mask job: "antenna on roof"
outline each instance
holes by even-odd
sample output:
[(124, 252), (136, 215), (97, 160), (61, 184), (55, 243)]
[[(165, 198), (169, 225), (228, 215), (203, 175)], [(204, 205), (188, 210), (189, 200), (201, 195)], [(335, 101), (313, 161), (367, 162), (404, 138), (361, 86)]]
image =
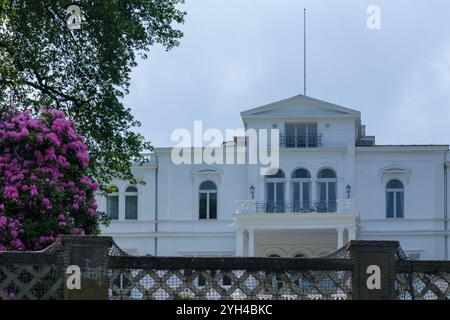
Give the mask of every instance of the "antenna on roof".
[(306, 30), (306, 8), (304, 8), (304, 94), (306, 97), (306, 77), (307, 73), (306, 66)]

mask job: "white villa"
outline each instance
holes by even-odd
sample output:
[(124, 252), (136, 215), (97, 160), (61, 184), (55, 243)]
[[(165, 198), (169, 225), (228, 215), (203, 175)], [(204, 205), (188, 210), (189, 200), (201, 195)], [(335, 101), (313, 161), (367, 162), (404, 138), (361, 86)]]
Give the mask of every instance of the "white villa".
[[(121, 248), (131, 254), (144, 255), (206, 257), (252, 256), (265, 257), (310, 257), (324, 255), (342, 246), (349, 240), (398, 240), (407, 254), (414, 259), (449, 259), (448, 200), (450, 196), (449, 183), (450, 154), (448, 145), (376, 145), (374, 136), (366, 136), (360, 112), (308, 97), (301, 95), (250, 110), (241, 113), (244, 129), (276, 129), (280, 131), (279, 171), (269, 176), (261, 174), (261, 164), (174, 164), (171, 157), (172, 148), (156, 148), (149, 163), (134, 168), (134, 174), (145, 181), (146, 185), (131, 185), (126, 181), (114, 181), (115, 192), (106, 197), (99, 197), (99, 210), (108, 212), (113, 219), (111, 225), (103, 230), (103, 235), (112, 236)], [(248, 140), (237, 137), (234, 141), (224, 143), (223, 148), (248, 153)], [(203, 152), (200, 147), (191, 152)]]

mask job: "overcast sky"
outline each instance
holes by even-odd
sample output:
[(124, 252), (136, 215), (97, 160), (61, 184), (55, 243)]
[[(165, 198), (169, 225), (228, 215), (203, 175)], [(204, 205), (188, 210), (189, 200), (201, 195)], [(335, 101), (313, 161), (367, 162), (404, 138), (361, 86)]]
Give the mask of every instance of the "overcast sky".
[[(367, 125), (367, 134), (376, 136), (377, 144), (450, 144), (450, 0), (188, 0), (179, 8), (187, 11), (186, 22), (179, 28), (185, 33), (180, 46), (168, 52), (159, 47), (152, 48), (147, 61), (141, 61), (132, 74), (132, 84), (126, 102), (142, 125), (139, 131), (157, 147), (171, 146), (170, 135), (177, 127), (192, 130), (194, 120), (203, 120), (205, 128), (242, 128), (240, 112), (303, 93), (303, 8), (307, 8), (308, 34), (308, 96), (323, 100), (361, 111), (363, 123)], [(368, 30), (366, 23), (369, 16), (366, 12), (369, 5), (378, 5), (381, 10), (381, 30)]]

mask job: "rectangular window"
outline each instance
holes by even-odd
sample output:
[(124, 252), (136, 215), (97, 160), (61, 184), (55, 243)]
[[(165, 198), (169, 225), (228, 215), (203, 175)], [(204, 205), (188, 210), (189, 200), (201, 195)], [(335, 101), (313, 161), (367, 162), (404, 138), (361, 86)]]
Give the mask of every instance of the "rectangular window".
[(394, 218), (394, 192), (387, 192), (386, 195), (386, 214), (387, 218)]
[(321, 203), (324, 202), (326, 202), (327, 198), (326, 191), (326, 187), (327, 183), (323, 182), (322, 182), (320, 183), (319, 184), (319, 199)]
[(303, 182), (303, 200), (304, 204), (303, 205), (304, 207), (308, 207), (309, 206), (310, 196), (310, 183), (308, 182)]
[(403, 203), (404, 205), (403, 196), (403, 192), (396, 192), (396, 217), (399, 218), (403, 218), (404, 216), (404, 212)]
[(284, 202), (284, 183), (281, 182), (277, 182), (276, 185), (276, 212), (280, 212), (280, 213), (285, 211)]
[(305, 123), (303, 124), (285, 124), (285, 143), (287, 148), (295, 148), (318, 147), (318, 142), (317, 135), (318, 137), (317, 123)]
[(327, 206), (328, 212), (336, 212), (337, 208), (336, 199), (336, 182), (329, 182), (328, 185), (328, 199)]
[(267, 202), (270, 203), (274, 203), (275, 201), (275, 190), (274, 183), (268, 183), (266, 184), (267, 190)]
[(333, 202), (336, 201), (336, 183), (334, 182), (329, 182), (328, 185), (328, 200), (329, 202)]
[(407, 254), (411, 260), (416, 260), (416, 261), (421, 259), (421, 253), (416, 253), (418, 252), (412, 253), (407, 252)]
[(119, 218), (119, 197), (114, 195), (115, 196), (111, 195), (112, 196), (107, 196), (107, 213), (113, 221), (114, 220), (118, 220)]
[(217, 193), (209, 193), (209, 219), (217, 219)]
[(296, 133), (296, 129), (295, 125), (292, 125), (286, 124), (286, 128), (285, 126), (286, 131), (285, 140), (285, 144), (287, 148), (292, 148), (296, 147), (296, 137), (295, 139)]
[(284, 183), (280, 182), (277, 182), (276, 185), (276, 199), (278, 203), (283, 203), (284, 201)]
[(300, 195), (300, 183), (293, 183), (294, 191), (293, 201), (298, 205), (301, 200)]
[(125, 216), (126, 220), (137, 220), (138, 216), (138, 197), (136, 196), (126, 196), (125, 199)]
[(296, 136), (296, 147), (299, 148), (303, 148), (307, 147), (307, 125), (297, 125)]
[(199, 198), (199, 218), (202, 219), (207, 219), (207, 194), (205, 193), (200, 193)]
[(316, 147), (318, 146), (317, 135), (317, 124), (315, 123), (316, 124), (311, 124), (307, 125), (307, 140), (306, 142), (308, 147)]

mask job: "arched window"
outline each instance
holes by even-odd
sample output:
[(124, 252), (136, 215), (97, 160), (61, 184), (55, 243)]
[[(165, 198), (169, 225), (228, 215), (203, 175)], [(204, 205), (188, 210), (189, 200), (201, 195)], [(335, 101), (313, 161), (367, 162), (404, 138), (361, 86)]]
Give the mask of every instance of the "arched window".
[(128, 220), (137, 220), (138, 218), (138, 191), (136, 187), (134, 186), (130, 186), (126, 189), (125, 198), (125, 219)]
[(266, 189), (266, 213), (283, 213), (285, 210), (285, 203), (284, 205), (285, 197), (285, 173), (281, 170), (277, 170), (279, 171), (275, 174), (265, 177), (266, 183), (265, 181)]
[(318, 176), (318, 181), (317, 179), (318, 185), (318, 212), (336, 212), (337, 178), (336, 173), (332, 169), (323, 169), (319, 171)]
[(301, 253), (299, 253), (295, 255), (294, 258), (305, 258), (305, 255)]
[(336, 177), (336, 176), (335, 172), (331, 169), (323, 169), (319, 172), (318, 177), (320, 179), (335, 179)]
[(404, 218), (404, 187), (402, 182), (398, 180), (391, 180), (386, 187), (386, 218)]
[(119, 191), (117, 187), (116, 186), (112, 186), (110, 187), (109, 188), (109, 192), (106, 198), (106, 209), (107, 213), (111, 219), (112, 220), (118, 220), (119, 218)]
[(217, 187), (213, 182), (209, 181), (205, 181), (200, 185), (199, 196), (199, 219), (217, 219)]
[(311, 176), (308, 170), (304, 169), (298, 169), (293, 172), (291, 176), (292, 184), (292, 196), (293, 206), (294, 212), (306, 212), (310, 211), (311, 205)]
[(277, 254), (271, 254), (267, 257), (272, 258), (280, 258), (281, 256)]

